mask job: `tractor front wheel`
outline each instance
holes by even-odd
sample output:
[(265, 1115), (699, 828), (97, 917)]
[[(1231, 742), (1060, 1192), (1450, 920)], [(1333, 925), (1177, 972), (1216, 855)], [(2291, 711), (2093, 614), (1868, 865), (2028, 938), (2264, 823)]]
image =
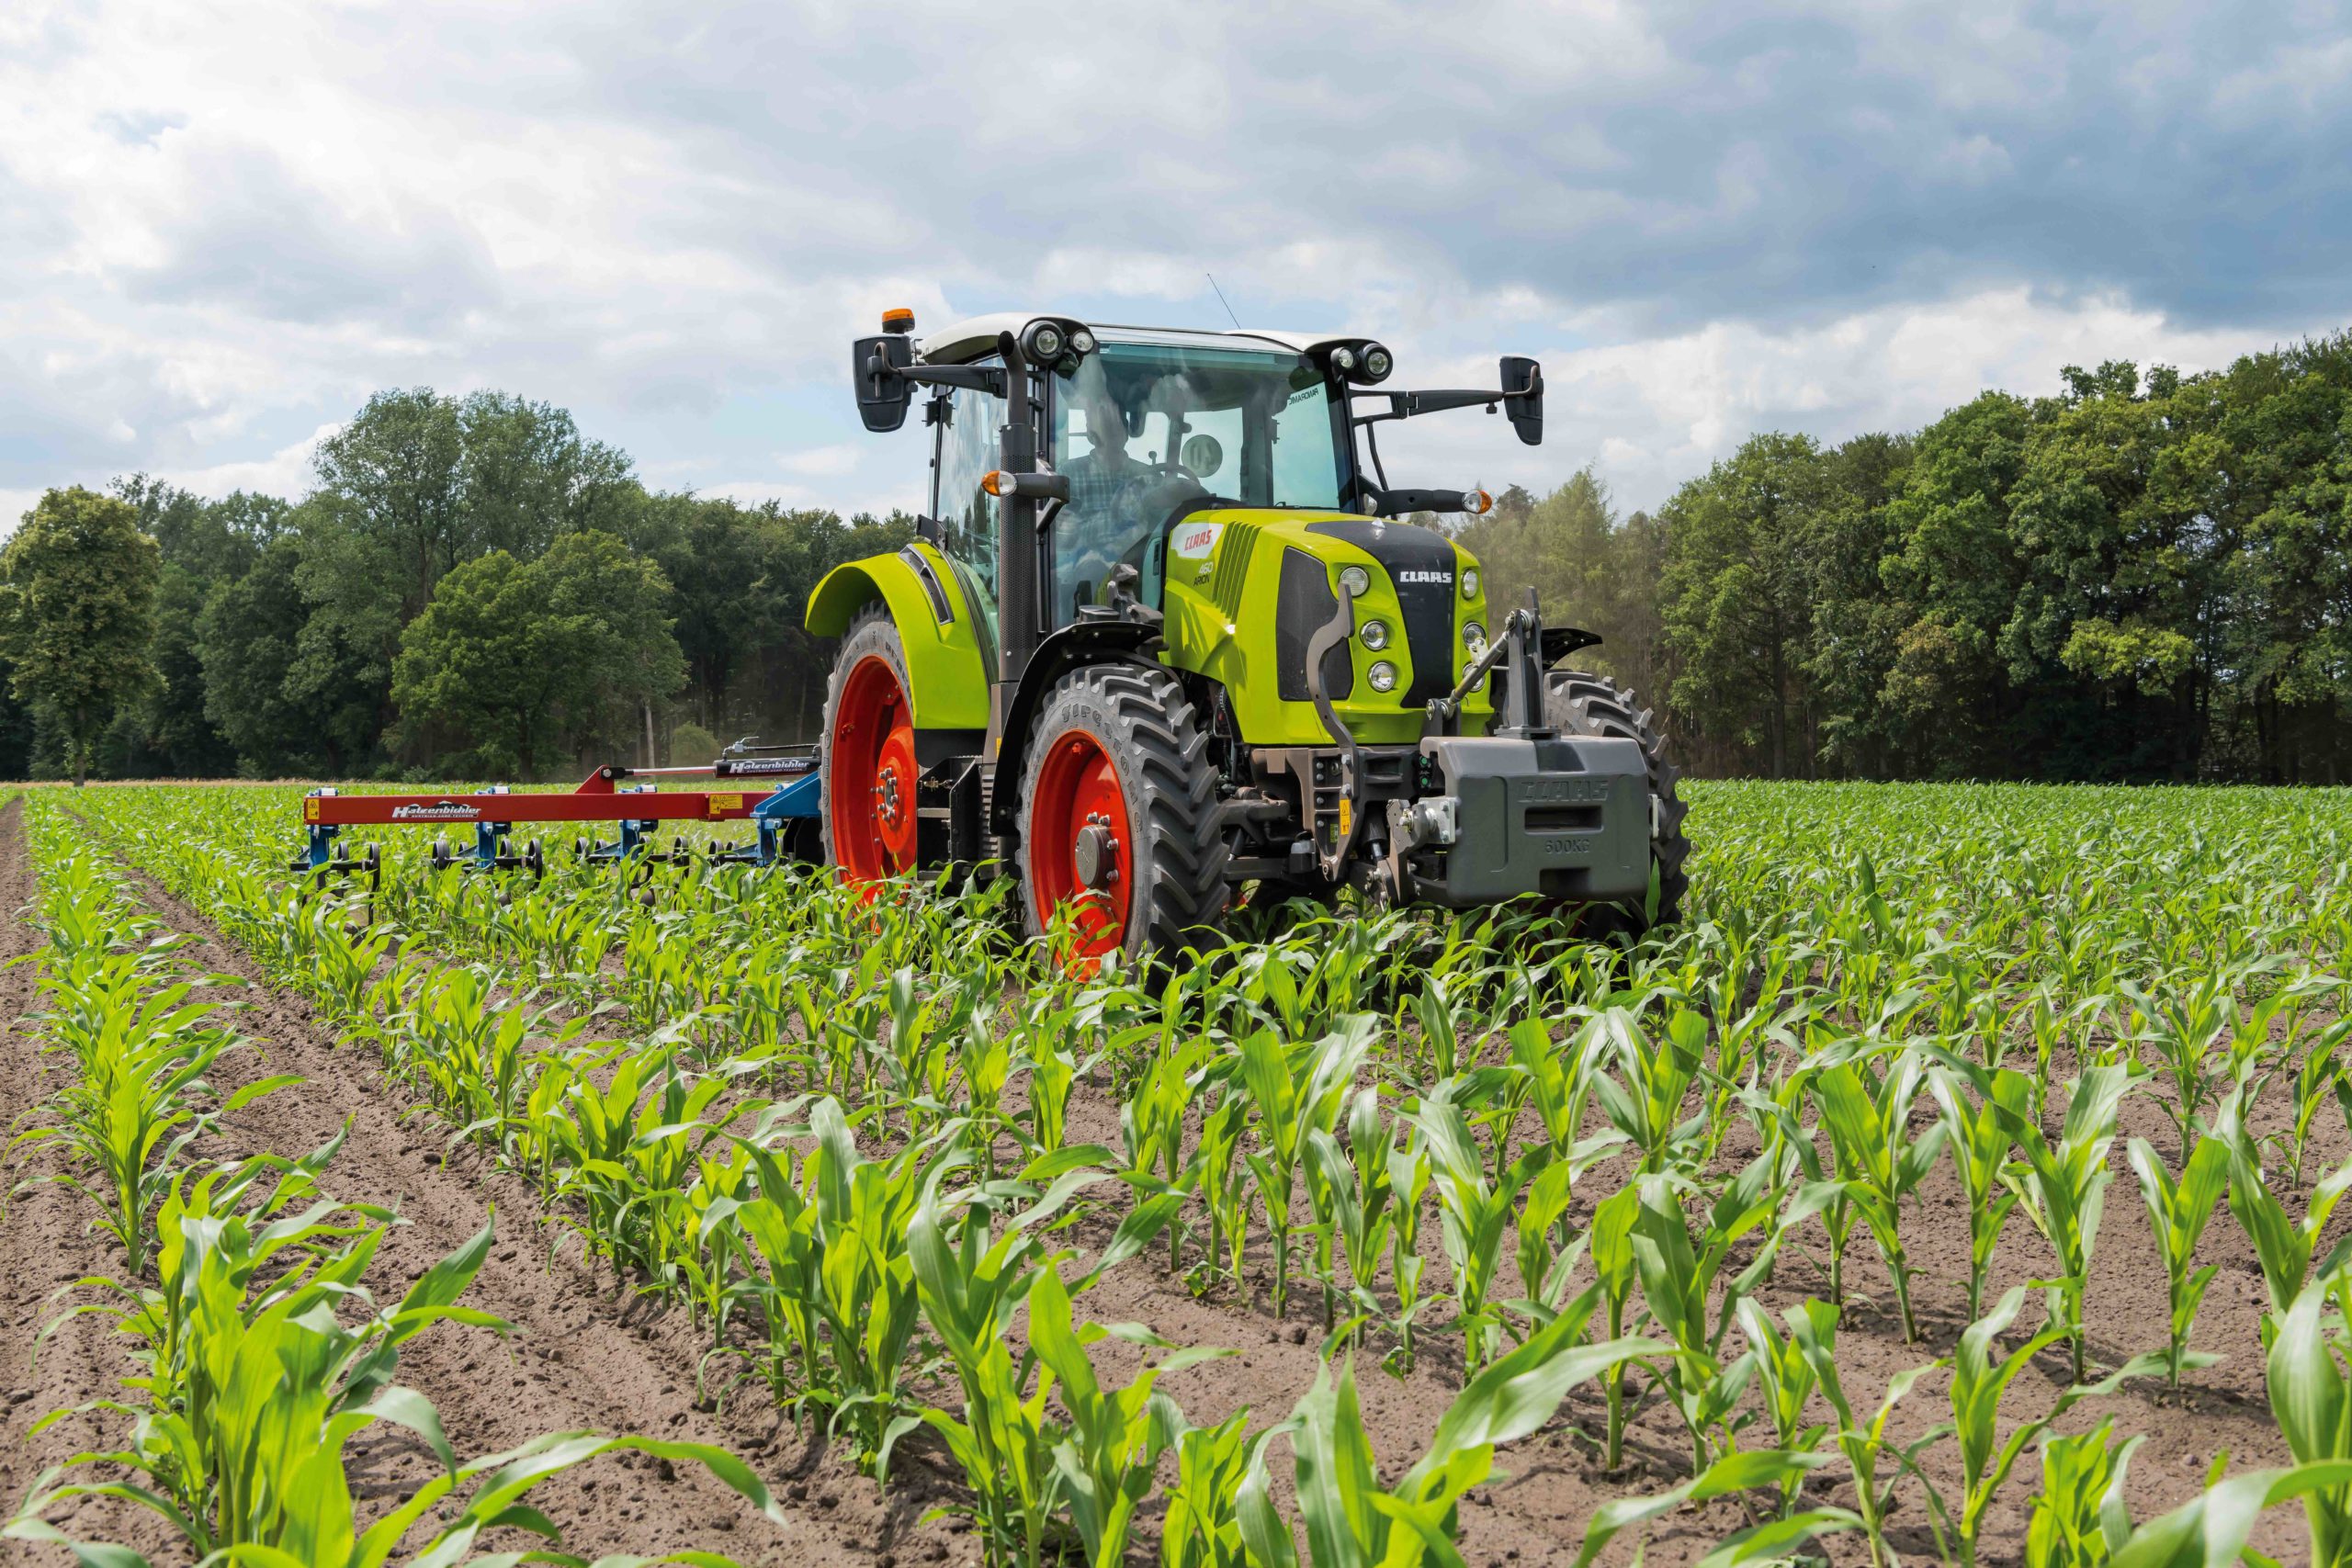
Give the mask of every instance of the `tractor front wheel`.
[(1194, 934), (1216, 924), (1223, 911), (1225, 848), (1213, 830), (1216, 776), (1194, 707), (1173, 674), (1157, 667), (1116, 662), (1082, 668), (1063, 676), (1047, 696), (1027, 746), (1023, 772), (1018, 857), (1027, 929), (1033, 936), (1057, 936), (1066, 963), (1090, 967), (1115, 950), (1141, 959), (1174, 954)]
[(1636, 706), (1634, 694), (1605, 676), (1580, 671), (1558, 671), (1546, 675), (1544, 722), (1569, 736), (1629, 739), (1639, 743), (1647, 765), (1651, 817), (1651, 863), (1658, 895), (1654, 920), (1640, 908), (1624, 911), (1620, 922), (1637, 935), (1654, 925), (1670, 925), (1678, 919), (1689, 880), (1684, 865), (1690, 848), (1682, 825), (1688, 807), (1677, 798), (1678, 770), (1665, 758), (1663, 738), (1655, 727), (1652, 711)]
[(906, 663), (899, 637), (886, 608), (877, 604), (860, 613), (846, 632), (828, 683), (819, 814), (826, 859), (853, 883), (875, 883), (914, 868), (917, 856), (917, 766)]

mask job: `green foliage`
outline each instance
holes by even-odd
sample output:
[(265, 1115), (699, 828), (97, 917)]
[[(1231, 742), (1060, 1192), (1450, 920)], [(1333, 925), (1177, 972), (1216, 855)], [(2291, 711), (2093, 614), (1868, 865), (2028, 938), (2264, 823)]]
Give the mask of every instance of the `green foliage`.
[(66, 741), (70, 771), (77, 785), (88, 775), (94, 746), (119, 708), (144, 694), (156, 678), (152, 654), (160, 556), (154, 540), (138, 530), (136, 512), (126, 502), (76, 487), (48, 491), (12, 535), (0, 558), (0, 649), (12, 665), (11, 688), (16, 695), (51, 713)]
[(670, 587), (654, 563), (632, 557), (622, 541), (609, 534), (564, 535), (538, 558), (523, 562), (501, 550), (468, 562), (443, 577), (425, 610), (403, 630), (392, 692), (413, 733), (438, 725), (473, 740), (480, 771), (535, 775), (560, 737), (587, 742), (625, 733), (637, 709), (675, 693), (684, 679), (684, 662), (663, 611)]

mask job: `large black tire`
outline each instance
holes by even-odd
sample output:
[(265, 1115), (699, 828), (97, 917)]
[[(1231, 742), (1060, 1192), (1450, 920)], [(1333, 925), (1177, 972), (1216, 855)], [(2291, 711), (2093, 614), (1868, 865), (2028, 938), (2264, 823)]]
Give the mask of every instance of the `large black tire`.
[(1546, 675), (1545, 723), (1567, 735), (1633, 739), (1640, 745), (1648, 768), (1650, 795), (1654, 801), (1651, 859), (1658, 891), (1656, 919), (1650, 921), (1639, 907), (1625, 910), (1623, 923), (1636, 935), (1653, 925), (1676, 923), (1690, 883), (1685, 868), (1690, 845), (1682, 826), (1688, 808), (1677, 795), (1678, 771), (1665, 757), (1663, 738), (1655, 726), (1651, 710), (1635, 706), (1634, 694), (1605, 676), (1580, 671), (1555, 671)]
[[(886, 604), (876, 602), (860, 608), (854, 615), (843, 635), (829, 674), (822, 716), (824, 745), (820, 748), (819, 772), (818, 832), (823, 863), (850, 870), (862, 870), (870, 874), (875, 867), (844, 867), (842, 846), (836, 843), (832, 795), (839, 760), (833, 744), (845, 684), (852, 671), (866, 657), (881, 657), (895, 673), (900, 693), (912, 695), (902, 643)], [(910, 811), (914, 804), (910, 789), (904, 806)], [(854, 853), (853, 861), (865, 858)]]
[(1026, 930), (1035, 937), (1050, 931), (1054, 910), (1040, 904), (1038, 866), (1041, 840), (1035, 823), (1040, 779), (1057, 742), (1088, 737), (1110, 761), (1129, 818), (1123, 829), (1130, 874), (1123, 896), (1124, 950), (1142, 963), (1168, 958), (1214, 934), (1225, 910), (1227, 850), (1216, 829), (1217, 776), (1196, 710), (1174, 675), (1159, 667), (1123, 662), (1085, 666), (1061, 676), (1044, 702), (1024, 750), (1019, 798), (1020, 841), (1016, 852)]

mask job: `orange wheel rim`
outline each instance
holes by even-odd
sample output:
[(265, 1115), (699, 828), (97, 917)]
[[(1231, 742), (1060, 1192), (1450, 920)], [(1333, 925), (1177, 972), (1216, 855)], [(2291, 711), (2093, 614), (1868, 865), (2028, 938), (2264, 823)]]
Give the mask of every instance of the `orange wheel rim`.
[(910, 706), (894, 668), (884, 657), (869, 654), (850, 670), (826, 744), (827, 799), (835, 859), (843, 878), (854, 883), (874, 883), (911, 869), (916, 859), (916, 763)]
[(1070, 730), (1050, 741), (1041, 763), (1030, 811), (1031, 890), (1039, 926), (1051, 930), (1057, 914), (1067, 910), (1068, 926), (1062, 953), (1065, 959), (1090, 968), (1124, 943), (1127, 931), (1126, 911), (1134, 893), (1131, 820), (1113, 761), (1094, 736)]

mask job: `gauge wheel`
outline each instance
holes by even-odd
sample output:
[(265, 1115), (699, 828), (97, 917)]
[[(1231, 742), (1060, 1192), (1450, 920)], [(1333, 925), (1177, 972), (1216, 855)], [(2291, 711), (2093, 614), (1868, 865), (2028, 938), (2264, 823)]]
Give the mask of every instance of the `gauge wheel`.
[(900, 640), (886, 607), (876, 604), (860, 612), (846, 632), (828, 683), (819, 814), (826, 859), (854, 884), (881, 881), (914, 868), (917, 850), (917, 767), (906, 662)]
[(1225, 846), (1216, 829), (1216, 774), (1195, 708), (1174, 676), (1160, 667), (1121, 662), (1086, 666), (1064, 674), (1050, 691), (1030, 734), (1023, 766), (1018, 861), (1026, 928), (1034, 937), (1057, 936), (1071, 966), (1091, 969), (1114, 951), (1145, 962), (1168, 958), (1216, 929), (1225, 911)]
[(1579, 671), (1558, 671), (1546, 675), (1545, 722), (1566, 735), (1634, 739), (1641, 748), (1648, 772), (1648, 796), (1652, 804), (1651, 864), (1658, 893), (1655, 919), (1645, 914), (1645, 899), (1618, 907), (1615, 918), (1600, 922), (1638, 935), (1654, 927), (1677, 922), (1690, 882), (1684, 866), (1690, 848), (1682, 826), (1688, 808), (1677, 795), (1678, 770), (1665, 758), (1663, 736), (1655, 726), (1652, 711), (1637, 706), (1634, 694), (1605, 676)]

